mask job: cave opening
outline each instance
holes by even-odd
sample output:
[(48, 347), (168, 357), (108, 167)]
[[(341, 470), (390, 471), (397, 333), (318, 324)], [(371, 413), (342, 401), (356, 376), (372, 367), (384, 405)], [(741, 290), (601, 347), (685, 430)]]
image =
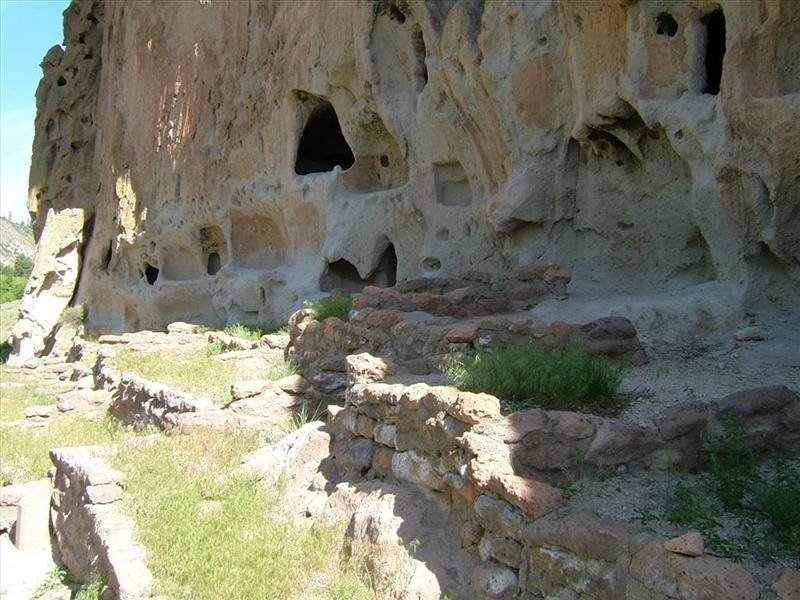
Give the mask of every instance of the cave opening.
[(397, 282), (397, 273), (398, 261), (394, 245), (390, 243), (383, 252), (375, 270), (365, 278), (361, 277), (356, 267), (345, 259), (340, 259), (328, 264), (326, 269), (320, 279), (320, 290), (329, 292), (338, 289), (348, 292), (361, 292), (365, 286), (369, 285), (383, 287), (394, 287)]
[(106, 252), (104, 256), (102, 265), (104, 270), (107, 271), (109, 269), (113, 254), (113, 241), (114, 240), (110, 241)]
[(419, 25), (415, 25), (412, 35), (412, 48), (414, 56), (414, 75), (416, 91), (420, 93), (428, 83), (428, 74), (426, 61), (427, 51), (422, 31)]
[(397, 282), (397, 273), (398, 261), (394, 245), (390, 243), (384, 252), (375, 273), (382, 279), (380, 283), (384, 287), (394, 287)]
[(221, 268), (221, 258), (218, 252), (210, 252), (208, 256), (207, 263), (207, 274), (211, 275), (215, 275)]
[(701, 21), (706, 30), (706, 45), (705, 62), (706, 82), (703, 94), (717, 95), (719, 93), (722, 74), (724, 56), (726, 48), (726, 37), (725, 18), (722, 9), (716, 9), (702, 18)]
[(338, 118), (332, 105), (326, 101), (321, 101), (319, 105), (312, 111), (304, 127), (299, 143), (294, 171), (299, 175), (332, 171), (337, 164), (344, 170), (348, 169), (355, 163), (355, 157), (342, 132)]
[(149, 285), (154, 285), (158, 278), (159, 274), (159, 269), (153, 266), (148, 263), (145, 267), (145, 276), (146, 280)]
[(671, 38), (675, 36), (678, 30), (678, 24), (672, 15), (666, 12), (662, 12), (656, 16), (655, 22), (656, 28), (656, 33), (659, 35)]

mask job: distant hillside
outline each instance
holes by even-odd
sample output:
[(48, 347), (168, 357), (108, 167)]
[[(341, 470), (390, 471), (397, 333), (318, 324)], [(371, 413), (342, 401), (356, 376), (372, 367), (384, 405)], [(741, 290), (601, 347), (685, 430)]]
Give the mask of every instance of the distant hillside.
[(14, 264), (17, 255), (22, 255), (30, 259), (34, 257), (35, 245), (31, 227), (28, 225), (16, 224), (0, 216), (0, 265), (12, 267)]

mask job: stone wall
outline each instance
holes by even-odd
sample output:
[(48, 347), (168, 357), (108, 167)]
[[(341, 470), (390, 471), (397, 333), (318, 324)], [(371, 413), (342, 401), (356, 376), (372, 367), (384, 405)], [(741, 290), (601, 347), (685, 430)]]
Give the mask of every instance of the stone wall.
[[(123, 2), (76, 0), (65, 13), (65, 48), (51, 49), (43, 60), (28, 204), (40, 235), (48, 211), (83, 210), (84, 238), (66, 252), (81, 270), (73, 301), (87, 305), (89, 325), (107, 330), (158, 329), (177, 319), (217, 325), (239, 321), (278, 321), (326, 289), (453, 275), (462, 271), (501, 272), (543, 260), (558, 260), (574, 274), (570, 289), (595, 294), (655, 294), (687, 290), (705, 297), (719, 293), (738, 309), (765, 297), (790, 308), (797, 293), (800, 234), (797, 217), (800, 131), (797, 109), (799, 17), (788, 2), (666, 1), (509, 2), (390, 0), (370, 2)], [(30, 347), (38, 353), (53, 324), (44, 321)], [(55, 255), (65, 250), (43, 245), (41, 252)]]
[(302, 369), (322, 397), (334, 397), (343, 393), (346, 382), (344, 356), (356, 352), (369, 352), (394, 361), (402, 372), (424, 375), (439, 372), (442, 362), (457, 354), (514, 346), (535, 346), (549, 351), (573, 342), (591, 353), (600, 354), (636, 365), (647, 362), (646, 352), (631, 321), (619, 316), (599, 318), (587, 323), (570, 323), (563, 320), (536, 317), (529, 311), (546, 301), (562, 298), (571, 275), (553, 263), (543, 263), (520, 269), (505, 275), (465, 274), (460, 277), (411, 280), (390, 288), (365, 287), (352, 301), (352, 309), (346, 321), (334, 316), (318, 321), (312, 308), (299, 311), (289, 319), (290, 344), (287, 353)]
[(363, 354), (346, 358), (352, 383), (348, 388), (344, 408), (329, 408), (330, 451), (338, 466), (351, 480), (380, 479), (392, 490), (391, 480), (422, 487), (446, 501), (459, 516), (461, 543), (482, 559), (472, 574), (472, 598), (528, 598), (564, 594), (606, 599), (674, 598), (678, 589), (680, 598), (759, 598), (759, 589), (752, 576), (740, 566), (712, 556), (688, 557), (664, 548), (664, 541), (641, 527), (613, 519), (603, 519), (570, 508), (559, 486), (581, 477), (595, 478), (623, 470), (690, 468), (702, 467), (706, 458), (701, 442), (703, 436), (720, 430), (727, 416), (734, 416), (743, 424), (748, 440), (757, 450), (796, 449), (800, 443), (800, 395), (780, 385), (735, 393), (715, 403), (685, 402), (664, 410), (644, 427), (613, 419), (571, 412), (532, 409), (501, 416), (499, 400), (489, 395), (462, 392), (450, 387), (364, 382), (365, 373), (377, 374), (378, 360)]
[(123, 600), (138, 600), (151, 597), (152, 577), (145, 563), (145, 549), (137, 542), (134, 524), (122, 511), (120, 505), (124, 492), (125, 484), (123, 475), (107, 466), (103, 459), (103, 450), (100, 446), (52, 449), (49, 454), (56, 469), (52, 502), (53, 529), (61, 561), (68, 570), (71, 576), (81, 583), (89, 583), (96, 575), (101, 578), (112, 598)]

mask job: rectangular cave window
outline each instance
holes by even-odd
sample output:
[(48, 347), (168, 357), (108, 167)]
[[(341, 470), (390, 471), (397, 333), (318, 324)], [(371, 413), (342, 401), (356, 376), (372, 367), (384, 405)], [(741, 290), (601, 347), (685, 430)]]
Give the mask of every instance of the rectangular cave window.
[(719, 93), (722, 74), (724, 56), (726, 48), (726, 39), (725, 18), (722, 9), (717, 9), (700, 19), (706, 30), (706, 42), (705, 65), (706, 82), (703, 93), (715, 95)]

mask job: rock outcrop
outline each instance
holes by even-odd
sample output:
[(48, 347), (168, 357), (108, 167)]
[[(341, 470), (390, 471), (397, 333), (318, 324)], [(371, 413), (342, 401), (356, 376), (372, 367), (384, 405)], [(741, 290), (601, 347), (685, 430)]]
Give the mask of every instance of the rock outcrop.
[[(50, 49), (42, 63), (29, 201), (39, 238), (65, 211), (82, 210), (83, 235), (68, 247), (40, 242), (40, 252), (77, 265), (81, 272), (71, 299), (88, 307), (87, 325), (107, 332), (160, 327), (178, 319), (208, 324), (284, 319), (305, 300), (333, 288), (356, 289), (424, 276), (451, 276), (464, 271), (501, 272), (543, 260), (556, 260), (572, 272), (572, 292), (643, 294), (679, 293), (679, 298), (713, 298), (697, 309), (714, 326), (717, 310), (740, 315), (747, 303), (763, 298), (790, 305), (800, 282), (800, 60), (800, 17), (789, 2), (634, 2), (615, 0), (581, 2), (381, 1), (369, 2), (238, 2), (130, 3), (76, 0), (65, 13), (65, 48)], [(43, 351), (54, 326), (37, 310), (25, 310), (14, 348), (22, 358)], [(45, 273), (29, 287), (29, 296), (39, 296), (50, 278)]]

